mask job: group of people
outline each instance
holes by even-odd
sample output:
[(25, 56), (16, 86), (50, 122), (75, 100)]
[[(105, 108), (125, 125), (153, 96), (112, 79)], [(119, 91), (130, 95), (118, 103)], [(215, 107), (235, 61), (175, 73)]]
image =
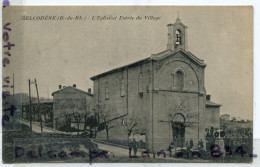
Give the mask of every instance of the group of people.
[[(193, 149), (194, 148), (194, 144), (192, 139), (189, 140), (191, 141), (186, 141), (186, 149), (188, 150), (189, 149)], [(204, 146), (203, 140), (201, 138), (198, 142), (198, 150), (202, 150)]]
[[(138, 148), (139, 148), (139, 143), (135, 141), (137, 140), (133, 139), (133, 143), (132, 141), (131, 146), (132, 150), (133, 148), (134, 156), (136, 156)], [(193, 151), (194, 147), (194, 143), (192, 139), (189, 140), (191, 141), (186, 141), (186, 148), (188, 152), (191, 152), (192, 149)], [(201, 138), (198, 142), (198, 148), (199, 152), (201, 150), (203, 150), (204, 144), (203, 140)]]

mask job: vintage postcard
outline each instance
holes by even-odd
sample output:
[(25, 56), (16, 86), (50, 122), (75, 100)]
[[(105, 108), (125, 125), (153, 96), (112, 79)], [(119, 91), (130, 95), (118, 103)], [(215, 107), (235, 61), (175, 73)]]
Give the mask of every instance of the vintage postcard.
[(3, 163), (108, 163), (242, 163), (252, 163), (254, 155), (253, 146), (253, 6), (247, 6), (10, 6), (6, 5), (2, 10), (3, 17), (2, 24), (2, 155)]

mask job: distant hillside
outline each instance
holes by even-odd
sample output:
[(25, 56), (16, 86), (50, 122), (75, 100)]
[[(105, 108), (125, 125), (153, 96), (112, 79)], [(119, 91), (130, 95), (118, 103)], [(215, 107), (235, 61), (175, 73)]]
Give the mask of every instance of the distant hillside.
[[(17, 93), (15, 94), (7, 97), (3, 100), (6, 102), (13, 104), (13, 100), (15, 105), (24, 104), (28, 104), (29, 102), (29, 95), (26, 93)], [(51, 102), (54, 100), (46, 98), (42, 97), (40, 97), (40, 102)], [(32, 97), (32, 103), (36, 103), (38, 102), (37, 97)]]

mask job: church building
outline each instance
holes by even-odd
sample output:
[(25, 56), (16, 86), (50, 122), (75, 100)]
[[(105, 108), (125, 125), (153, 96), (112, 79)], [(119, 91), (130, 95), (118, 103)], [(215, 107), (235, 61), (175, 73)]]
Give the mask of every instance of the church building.
[[(178, 17), (174, 24), (167, 24), (168, 30), (168, 40), (167, 49), (142, 60), (93, 76), (91, 79), (94, 83), (93, 103), (96, 105), (103, 107), (105, 112), (109, 112), (110, 123), (112, 127), (109, 131), (109, 139), (113, 139), (125, 141), (129, 140), (129, 135), (132, 139), (139, 137), (146, 145), (147, 149), (154, 151), (166, 150), (171, 145), (182, 147), (192, 139), (196, 148), (199, 140), (205, 141), (205, 136), (209, 127), (219, 128), (220, 124), (220, 105), (210, 101), (210, 95), (206, 94), (204, 74), (206, 63), (188, 51), (187, 38), (187, 28)], [(97, 138), (106, 138), (105, 130), (98, 134)]]

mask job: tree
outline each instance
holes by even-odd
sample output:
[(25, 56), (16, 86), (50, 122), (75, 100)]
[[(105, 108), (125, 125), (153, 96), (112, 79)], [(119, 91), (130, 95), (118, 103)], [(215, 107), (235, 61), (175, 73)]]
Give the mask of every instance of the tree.
[(79, 134), (80, 128), (79, 128), (81, 121), (82, 123), (82, 119), (84, 116), (84, 121), (85, 121), (84, 123), (86, 126), (87, 118), (90, 114), (90, 104), (86, 102), (87, 103), (74, 104), (72, 111), (73, 109), (73, 117), (77, 125), (77, 131), (79, 136)]
[(224, 123), (222, 126), (223, 131), (226, 131), (227, 127)]
[(52, 122), (53, 118), (53, 110), (52, 106), (48, 106), (47, 109), (48, 107), (47, 113), (46, 113), (50, 121), (51, 120)]
[(87, 126), (88, 126), (90, 130), (90, 134), (89, 137), (91, 138), (95, 138), (96, 136), (98, 124), (99, 124), (96, 116), (94, 115), (93, 115), (87, 118)]
[(132, 133), (134, 128), (138, 125), (139, 118), (133, 113), (129, 115), (128, 115), (127, 119), (122, 121), (122, 124), (125, 125), (127, 129), (128, 145), (129, 147), (129, 139)]
[(34, 121), (36, 121), (36, 116), (38, 113), (37, 106), (36, 105), (32, 105), (31, 109), (32, 107), (33, 120)]
[(87, 121), (90, 116), (91, 116), (91, 112), (92, 108), (91, 110), (91, 104), (87, 102), (86, 103), (86, 104), (84, 112), (83, 111), (82, 115), (84, 119), (84, 131), (88, 130), (87, 129)]
[(77, 135), (79, 135), (80, 127), (79, 129), (80, 122), (81, 124), (81, 119), (83, 114), (81, 113), (79, 112), (81, 111), (73, 111), (73, 116), (75, 121), (77, 125)]
[(48, 116), (48, 119), (51, 120), (53, 119), (53, 115), (52, 106), (51, 106), (47, 104), (42, 104), (40, 105), (41, 109), (41, 113), (42, 113), (44, 117), (44, 121), (47, 122), (47, 120), (46, 116)]
[(232, 117), (231, 120), (231, 122), (236, 122), (236, 120), (237, 122), (236, 117)]
[(109, 136), (109, 130), (115, 127), (111, 124), (113, 122), (109, 121), (114, 117), (112, 117), (114, 112), (114, 114), (116, 113), (116, 109), (113, 107), (107, 107), (106, 109), (104, 108), (100, 108), (99, 113), (100, 111), (99, 115), (100, 113), (100, 121), (102, 122), (99, 126), (98, 130), (100, 131), (104, 129), (105, 129), (106, 133), (106, 137), (108, 140)]
[(71, 120), (71, 116), (72, 116), (69, 112), (65, 112), (64, 114), (65, 120), (65, 127), (67, 133), (68, 131), (69, 126), (70, 127)]
[[(88, 112), (89, 114), (87, 118), (86, 116), (87, 120), (86, 123), (86, 127), (89, 127), (90, 133), (90, 137), (94, 137), (95, 138), (97, 134), (98, 130), (99, 132), (100, 117), (101, 109), (100, 105), (96, 105), (96, 107), (95, 105), (93, 109), (89, 108), (89, 112)], [(87, 116), (87, 113), (86, 114)]]

